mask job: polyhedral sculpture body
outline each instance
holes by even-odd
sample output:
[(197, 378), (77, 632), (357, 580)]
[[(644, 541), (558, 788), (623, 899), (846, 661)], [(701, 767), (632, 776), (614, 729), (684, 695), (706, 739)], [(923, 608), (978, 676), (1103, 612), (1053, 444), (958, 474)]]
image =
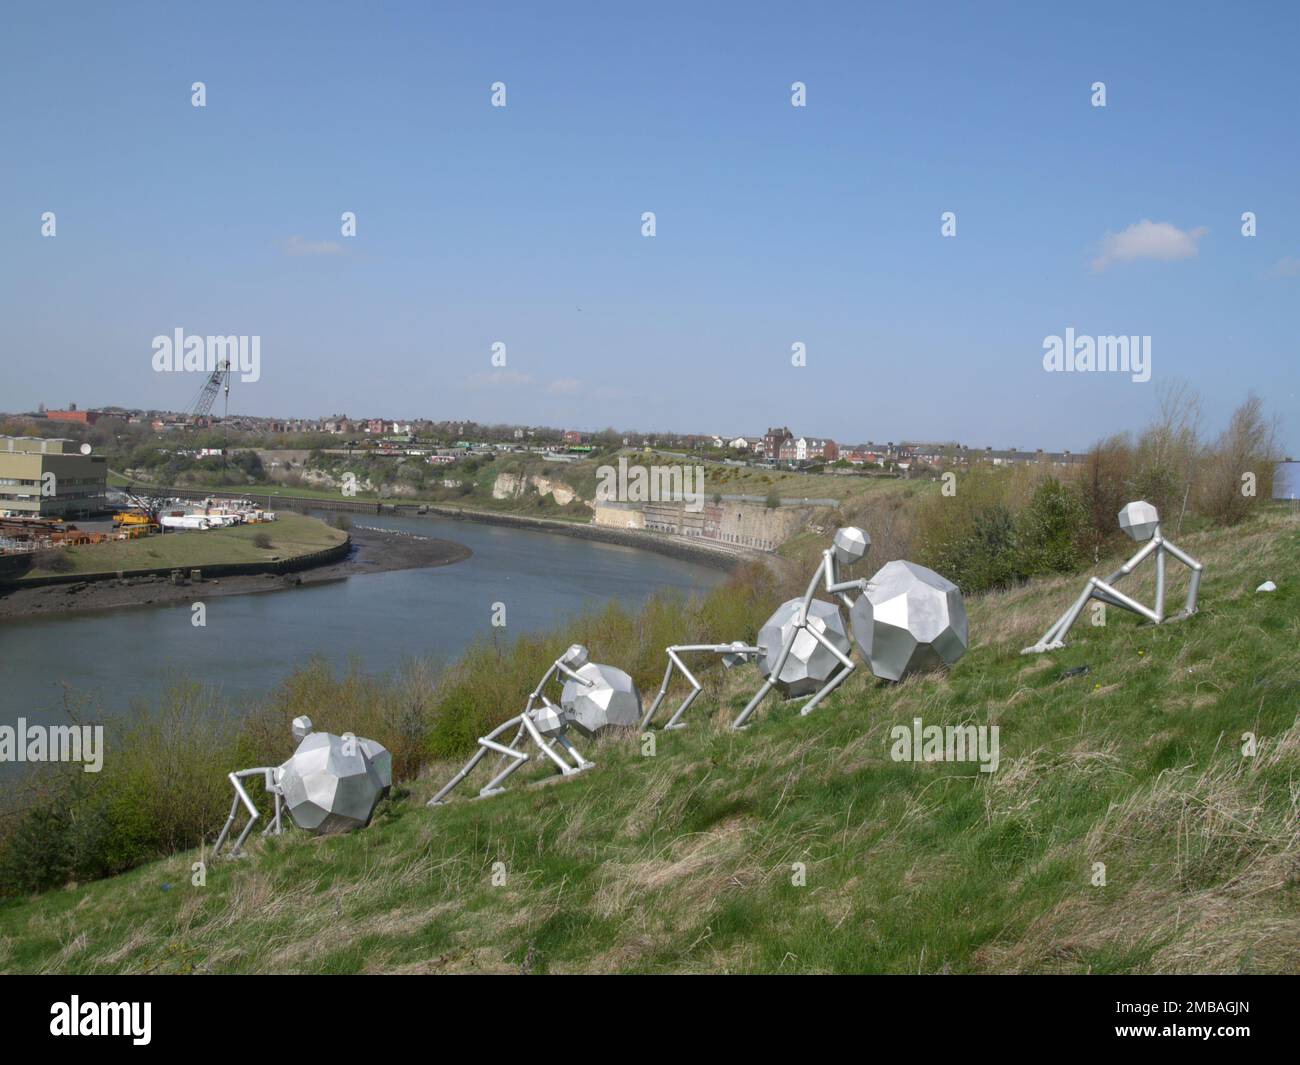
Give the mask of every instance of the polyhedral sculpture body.
[[(791, 599), (781, 605), (760, 630), (756, 643), (765, 650), (760, 662), (766, 673), (775, 677), (774, 686), (788, 699), (814, 694), (841, 667), (842, 659), (853, 647), (839, 609), (835, 604), (815, 599), (805, 607), (802, 599)], [(777, 665), (782, 649), (788, 641), (792, 641), (791, 650), (778, 674)]]
[(641, 704), (640, 695), (631, 677), (623, 671), (611, 666), (589, 662), (576, 671), (576, 678), (567, 680), (561, 692), (561, 703), (566, 721), (585, 736), (593, 738), (616, 727), (636, 727), (641, 717)]
[[(957, 586), (929, 568), (907, 561), (889, 562), (871, 578), (864, 598), (872, 607), (871, 613), (851, 614), (856, 639), (871, 649), (868, 656), (874, 675), (883, 679), (898, 681), (911, 674), (953, 665), (969, 647), (968, 621), (963, 599)], [(869, 637), (858, 629), (869, 625), (872, 631)]]

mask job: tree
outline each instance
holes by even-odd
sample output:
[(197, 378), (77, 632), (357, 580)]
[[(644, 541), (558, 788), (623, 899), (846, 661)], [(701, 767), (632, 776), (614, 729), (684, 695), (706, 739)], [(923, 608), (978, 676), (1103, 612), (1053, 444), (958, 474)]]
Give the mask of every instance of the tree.
[(1262, 401), (1253, 392), (1234, 412), (1226, 429), (1210, 449), (1204, 463), (1200, 508), (1205, 515), (1223, 524), (1234, 525), (1244, 519), (1259, 500), (1271, 498), (1274, 467), (1280, 458), (1277, 421), (1265, 418)]

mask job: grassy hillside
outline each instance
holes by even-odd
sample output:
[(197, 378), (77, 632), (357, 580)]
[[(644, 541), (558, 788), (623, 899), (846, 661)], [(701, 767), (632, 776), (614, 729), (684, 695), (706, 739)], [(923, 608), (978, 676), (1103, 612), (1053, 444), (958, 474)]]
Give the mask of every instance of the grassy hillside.
[[(60, 573), (90, 574), (157, 569), (163, 567), (200, 567), (224, 563), (246, 563), (290, 558), (326, 549), (343, 541), (347, 534), (314, 518), (288, 512), (278, 513), (276, 522), (201, 531), (170, 532), (145, 538), (65, 548), (60, 554), (71, 562), (71, 569), (60, 569)], [(50, 571), (33, 567), (23, 578), (48, 576)], [(270, 537), (271, 547), (261, 547), (253, 541), (260, 536)]]
[[(252, 846), (247, 860), (211, 863), (204, 888), (191, 886), (191, 851), (98, 883), (70, 887), (0, 906), (0, 968), (9, 971), (141, 972), (574, 971), (1203, 972), (1300, 971), (1300, 541), (1295, 520), (1276, 511), (1237, 530), (1189, 535), (1181, 545), (1207, 563), (1199, 616), (1155, 629), (1113, 610), (1105, 627), (1077, 626), (1068, 649), (1043, 657), (1019, 655), (1079, 591), (1081, 576), (1044, 581), (970, 601), (973, 650), (949, 673), (888, 687), (857, 675), (808, 719), (771, 700), (744, 734), (723, 727), (759, 682), (753, 667), (711, 672), (684, 731), (657, 735), (652, 757), (633, 735), (584, 747), (600, 767), (573, 780), (519, 780), (507, 795), (428, 810), (423, 804), (454, 766), (441, 766), (401, 789), (369, 829), (343, 838), (315, 839), (299, 832)], [(919, 716), (927, 724), (998, 724), (1001, 764), (992, 775), (971, 764), (893, 762), (889, 729)], [(792, 885), (792, 863), (806, 865), (806, 886)], [(1254, 756), (1242, 756), (1246, 732), (1258, 738)], [(1280, 586), (1272, 595), (1254, 593), (1265, 578)], [(1105, 864), (1106, 885), (1092, 884), (1098, 862)], [(1132, 586), (1150, 597), (1151, 573)]]

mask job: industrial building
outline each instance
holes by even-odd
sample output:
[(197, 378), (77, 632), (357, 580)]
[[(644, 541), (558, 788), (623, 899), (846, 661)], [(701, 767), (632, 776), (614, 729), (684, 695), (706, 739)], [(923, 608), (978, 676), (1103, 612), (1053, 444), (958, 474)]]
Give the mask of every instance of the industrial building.
[(82, 453), (76, 441), (60, 438), (0, 437), (0, 516), (17, 517), (82, 517), (105, 510), (107, 467), (105, 457)]

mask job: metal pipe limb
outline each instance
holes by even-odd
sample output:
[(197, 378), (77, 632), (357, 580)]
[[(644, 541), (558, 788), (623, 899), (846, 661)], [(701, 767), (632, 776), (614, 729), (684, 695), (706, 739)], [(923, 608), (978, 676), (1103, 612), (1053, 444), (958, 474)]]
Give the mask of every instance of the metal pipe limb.
[(524, 718), (525, 725), (534, 742), (551, 760), (563, 775), (569, 775), (578, 771), (558, 755), (542, 735), (530, 718)]
[(850, 661), (820, 690), (800, 709), (801, 716), (805, 716), (812, 712), (821, 700), (835, 690), (855, 669), (855, 664)]
[(511, 718), (501, 724), (486, 737), (479, 740), (480, 746), (461, 769), (426, 804), (430, 806), (443, 804), (447, 795), (466, 778), (487, 754), (490, 748), (505, 751), (513, 758), (521, 753), (494, 743), (494, 738), (517, 722), (519, 718)]
[(1122, 605), (1157, 624), (1159, 621), (1155, 612), (1133, 599), (1126, 596), (1112, 588), (1106, 586), (1096, 578), (1092, 579), (1106, 591), (1120, 600)]
[(1165, 590), (1166, 575), (1165, 568), (1165, 558), (1166, 552), (1163, 546), (1156, 551), (1156, 585), (1154, 609), (1158, 624), (1164, 620)]
[(662, 729), (667, 730), (679, 729), (685, 727), (680, 720), (692, 703), (701, 693), (701, 688), (695, 688), (687, 695), (676, 711), (664, 725)]
[(638, 728), (643, 731), (649, 726), (666, 695), (671, 680), (674, 664), (671, 649), (668, 649), (669, 659), (660, 688), (650, 706), (641, 719)]
[(730, 729), (737, 730), (746, 728), (746, 722), (774, 685), (773, 679), (767, 678), (748, 704), (730, 725)]

